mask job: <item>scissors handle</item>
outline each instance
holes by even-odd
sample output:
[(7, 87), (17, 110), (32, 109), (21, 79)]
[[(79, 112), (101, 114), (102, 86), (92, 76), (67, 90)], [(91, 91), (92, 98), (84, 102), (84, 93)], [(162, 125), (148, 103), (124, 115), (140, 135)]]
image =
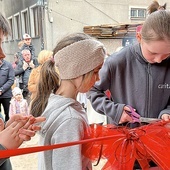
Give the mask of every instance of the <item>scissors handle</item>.
[(140, 115), (134, 111), (134, 108), (129, 105), (125, 105), (130, 109), (130, 111), (126, 110), (125, 111), (132, 119), (133, 123), (136, 122), (140, 123)]

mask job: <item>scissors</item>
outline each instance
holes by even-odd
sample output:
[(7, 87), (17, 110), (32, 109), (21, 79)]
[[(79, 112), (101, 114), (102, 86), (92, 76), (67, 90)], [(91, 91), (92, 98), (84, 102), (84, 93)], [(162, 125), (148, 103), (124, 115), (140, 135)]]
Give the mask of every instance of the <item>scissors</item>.
[(125, 111), (132, 119), (133, 123), (138, 122), (139, 123), (143, 123), (141, 122), (146, 123), (151, 123), (162, 119), (154, 118), (150, 118), (142, 117), (137, 113), (133, 110), (135, 109), (129, 105), (126, 106), (131, 110), (129, 111), (125, 110)]

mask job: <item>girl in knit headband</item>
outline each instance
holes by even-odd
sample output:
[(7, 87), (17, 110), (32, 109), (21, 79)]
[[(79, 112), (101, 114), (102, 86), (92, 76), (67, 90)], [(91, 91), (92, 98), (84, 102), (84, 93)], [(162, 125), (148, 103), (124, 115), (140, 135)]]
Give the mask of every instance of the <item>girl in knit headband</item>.
[[(68, 36), (62, 39), (53, 50), (55, 63), (50, 60), (43, 65), (41, 70), (37, 93), (31, 105), (31, 113), (35, 116), (39, 116), (41, 115), (47, 118), (46, 122), (42, 124), (42, 130), (40, 133), (40, 145), (48, 145), (73, 141), (81, 140), (84, 138), (84, 134), (88, 128), (87, 116), (81, 104), (76, 99), (78, 92), (85, 93), (90, 89), (99, 78), (98, 73), (103, 63), (106, 52), (103, 44), (87, 35), (83, 33), (76, 33)], [(64, 169), (74, 170), (91, 169), (91, 162), (81, 154), (82, 145), (77, 145), (75, 146), (39, 153), (39, 169), (49, 169), (53, 170)], [(58, 67), (60, 79), (55, 70), (55, 65)]]

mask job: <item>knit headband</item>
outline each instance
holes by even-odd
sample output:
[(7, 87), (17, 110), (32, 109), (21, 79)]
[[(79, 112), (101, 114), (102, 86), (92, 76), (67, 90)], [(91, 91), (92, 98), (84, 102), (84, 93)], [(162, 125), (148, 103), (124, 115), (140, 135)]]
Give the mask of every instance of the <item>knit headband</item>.
[(71, 79), (76, 78), (87, 73), (91, 71), (101, 64), (103, 63), (106, 52), (104, 47), (102, 43), (96, 40), (92, 39), (85, 39), (87, 40), (82, 40), (74, 43), (70, 45), (65, 47), (56, 53), (54, 57), (56, 65), (58, 68), (61, 79)]

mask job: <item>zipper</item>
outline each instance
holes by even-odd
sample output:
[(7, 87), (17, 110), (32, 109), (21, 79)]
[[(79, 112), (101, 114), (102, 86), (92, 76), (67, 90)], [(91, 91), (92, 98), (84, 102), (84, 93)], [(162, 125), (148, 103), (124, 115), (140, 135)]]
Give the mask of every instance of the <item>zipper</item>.
[(147, 78), (147, 84), (148, 82), (147, 87), (147, 98), (146, 109), (147, 113), (146, 111), (146, 116), (149, 117), (151, 111), (150, 107), (151, 109), (151, 90), (152, 92), (151, 86), (152, 88), (151, 83), (151, 65), (152, 64), (148, 63), (147, 68), (147, 75), (148, 73)]

